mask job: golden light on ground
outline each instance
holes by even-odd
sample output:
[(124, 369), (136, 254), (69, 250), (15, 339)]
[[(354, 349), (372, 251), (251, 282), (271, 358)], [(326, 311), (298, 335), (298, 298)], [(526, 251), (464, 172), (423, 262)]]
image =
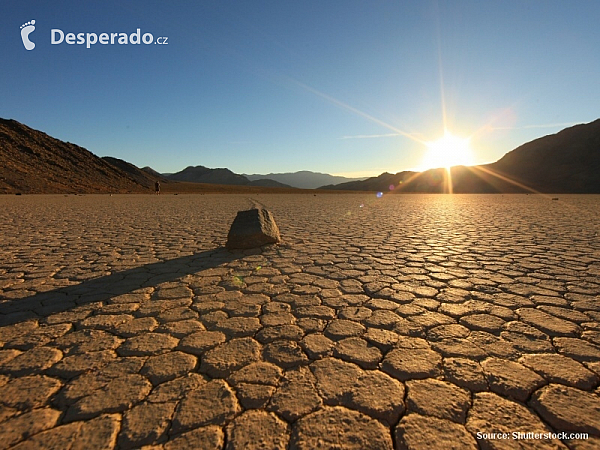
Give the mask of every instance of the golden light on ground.
[(448, 168), (459, 165), (470, 165), (474, 164), (473, 152), (470, 146), (470, 138), (463, 138), (453, 135), (446, 130), (443, 136), (436, 141), (426, 142), (428, 150), (423, 159), (421, 166), (422, 170), (434, 168)]

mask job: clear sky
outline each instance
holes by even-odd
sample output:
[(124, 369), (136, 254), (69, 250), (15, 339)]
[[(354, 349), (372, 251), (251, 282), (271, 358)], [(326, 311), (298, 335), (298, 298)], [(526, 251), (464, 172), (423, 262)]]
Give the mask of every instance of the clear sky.
[[(0, 5), (0, 117), (12, 118), (58, 138), (81, 145), (99, 156), (113, 156), (163, 172), (175, 172), (189, 165), (229, 168), (238, 173), (261, 173), (306, 170), (361, 176), (421, 167), (429, 148), (422, 142), (437, 140), (446, 128), (458, 137), (469, 137), (476, 163), (493, 162), (520, 144), (572, 125), (600, 118), (600, 1), (555, 0), (449, 1), (322, 1), (224, 1), (41, 1), (3, 0)], [(140, 28), (140, 36), (167, 37), (167, 44), (117, 44), (84, 44), (51, 43), (52, 28), (67, 33), (133, 33)], [(25, 50), (20, 27), (33, 19), (35, 28), (27, 37), (36, 48)]]

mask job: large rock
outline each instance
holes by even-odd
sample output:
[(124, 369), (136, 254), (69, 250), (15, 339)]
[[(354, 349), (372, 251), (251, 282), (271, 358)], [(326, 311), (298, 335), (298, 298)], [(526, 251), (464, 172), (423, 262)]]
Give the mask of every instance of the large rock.
[(227, 249), (244, 249), (260, 247), (264, 245), (277, 243), (281, 241), (278, 227), (269, 211), (265, 209), (252, 209), (245, 211), (239, 211), (230, 228), (226, 245)]

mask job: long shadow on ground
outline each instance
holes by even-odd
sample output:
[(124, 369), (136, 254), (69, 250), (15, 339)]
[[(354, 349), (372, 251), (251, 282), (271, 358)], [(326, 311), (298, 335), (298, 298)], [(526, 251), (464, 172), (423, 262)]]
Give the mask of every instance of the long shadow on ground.
[(49, 291), (18, 299), (9, 299), (0, 304), (0, 326), (6, 326), (32, 319), (42, 319), (54, 314), (67, 311), (73, 308), (94, 302), (105, 302), (114, 297), (132, 292), (138, 289), (176, 280), (187, 275), (196, 273), (228, 263), (244, 256), (240, 253), (231, 253), (223, 247), (187, 256), (145, 265), (99, 277), (83, 281), (81, 283)]

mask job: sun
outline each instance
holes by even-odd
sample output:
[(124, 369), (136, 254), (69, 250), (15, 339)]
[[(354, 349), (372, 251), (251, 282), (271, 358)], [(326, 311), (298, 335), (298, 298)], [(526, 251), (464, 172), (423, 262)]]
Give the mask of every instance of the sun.
[(442, 137), (435, 141), (425, 143), (428, 149), (423, 159), (422, 166), (425, 170), (433, 168), (444, 168), (448, 169), (453, 166), (462, 165), (470, 165), (474, 164), (473, 159), (473, 153), (470, 144), (470, 138), (463, 138), (453, 135), (446, 130)]

